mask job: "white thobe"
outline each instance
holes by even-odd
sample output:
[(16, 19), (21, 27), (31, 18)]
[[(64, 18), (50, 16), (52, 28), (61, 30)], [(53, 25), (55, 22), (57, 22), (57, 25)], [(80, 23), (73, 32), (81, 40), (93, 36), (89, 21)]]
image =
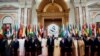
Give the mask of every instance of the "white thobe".
[(44, 39), (43, 37), (42, 42), (42, 56), (48, 56), (47, 44), (47, 39)]
[(25, 56), (25, 51), (24, 47), (25, 39), (18, 39), (19, 43), (19, 56)]

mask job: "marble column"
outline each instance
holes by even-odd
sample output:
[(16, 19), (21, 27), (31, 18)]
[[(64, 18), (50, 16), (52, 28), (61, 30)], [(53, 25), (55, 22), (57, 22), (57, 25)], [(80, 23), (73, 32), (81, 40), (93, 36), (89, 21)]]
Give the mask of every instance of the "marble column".
[(29, 25), (30, 24), (31, 26), (31, 20), (32, 14), (32, 10), (33, 9), (29, 8), (27, 10), (27, 25)]
[(80, 22), (81, 28), (83, 24), (83, 16), (82, 11), (82, 7), (83, 6), (79, 5), (79, 10)]
[[(18, 13), (18, 27), (20, 27), (21, 17), (21, 8), (19, 8)], [(15, 22), (15, 24), (16, 24), (16, 23)]]
[(86, 20), (87, 24), (90, 24), (89, 15), (89, 11), (87, 5), (86, 8)]
[(76, 7), (75, 10), (75, 17), (76, 15), (75, 20), (76, 25), (79, 25), (80, 23), (80, 16), (78, 15), (80, 15), (79, 11), (79, 7)]
[(82, 8), (82, 12), (83, 24), (87, 23), (86, 22), (86, 7), (84, 5)]
[(24, 11), (24, 26), (27, 26), (27, 8), (25, 8)]
[(21, 14), (20, 12), (21, 15), (20, 20), (20, 24), (24, 24), (24, 8), (21, 8)]

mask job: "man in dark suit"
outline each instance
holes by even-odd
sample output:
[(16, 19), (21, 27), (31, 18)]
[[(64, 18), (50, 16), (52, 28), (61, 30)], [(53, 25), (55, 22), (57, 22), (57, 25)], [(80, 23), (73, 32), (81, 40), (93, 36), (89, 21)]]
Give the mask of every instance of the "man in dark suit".
[(36, 52), (35, 43), (34, 39), (33, 37), (31, 44), (31, 56), (35, 56), (35, 50)]
[(48, 56), (53, 56), (54, 46), (54, 38), (53, 40), (54, 36), (54, 34), (52, 37), (48, 38), (47, 42), (48, 52)]
[(100, 56), (100, 36), (98, 36), (98, 51), (97, 49), (98, 56)]
[(35, 38), (34, 42), (35, 46), (35, 56), (37, 56), (41, 54), (41, 43), (38, 38)]
[(85, 44), (85, 56), (90, 56), (90, 48), (89, 37), (85, 36), (84, 35), (83, 40)]
[(63, 37), (61, 41), (60, 42), (60, 46), (61, 50), (60, 53), (61, 51), (61, 56), (65, 56), (65, 41)]
[(96, 41), (95, 37), (92, 36), (90, 40), (89, 41), (91, 49), (91, 56), (94, 56), (95, 52), (95, 39)]
[(25, 51), (25, 56), (29, 56), (29, 46), (30, 46), (29, 42), (29, 38), (27, 37), (25, 40), (25, 45), (24, 43)]
[(13, 41), (13, 48), (14, 56), (18, 56), (18, 53), (19, 43), (16, 37)]
[(68, 38), (65, 38), (65, 51), (67, 54), (67, 56), (71, 56), (72, 48), (72, 39), (70, 37), (66, 37)]
[(9, 37), (7, 37), (7, 40), (5, 44), (5, 55), (8, 56), (13, 56), (13, 42), (11, 38)]
[(6, 39), (2, 38), (1, 40), (0, 38), (0, 56), (5, 56), (5, 49)]

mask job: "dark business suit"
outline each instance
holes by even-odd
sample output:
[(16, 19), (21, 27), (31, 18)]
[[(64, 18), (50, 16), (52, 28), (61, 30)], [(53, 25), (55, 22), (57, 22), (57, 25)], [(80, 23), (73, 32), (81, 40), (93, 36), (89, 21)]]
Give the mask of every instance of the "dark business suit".
[(29, 56), (30, 45), (29, 40), (30, 39), (26, 39), (25, 42), (24, 46), (25, 48), (25, 56)]
[(13, 48), (14, 56), (18, 56), (18, 52), (19, 44), (18, 40), (14, 40), (16, 41), (13, 41)]
[(35, 47), (35, 43), (34, 39), (32, 39), (31, 44), (31, 56), (35, 56), (35, 51), (36, 51)]
[(37, 56), (41, 54), (41, 43), (37, 38), (34, 40), (35, 48), (35, 56)]
[(54, 39), (52, 38), (48, 38), (47, 42), (48, 52), (48, 56), (53, 56), (54, 48)]
[(65, 41), (65, 51), (67, 54), (67, 56), (71, 56), (72, 48), (72, 39), (70, 38), (66, 38)]
[(12, 53), (13, 49), (13, 46), (12, 48), (13, 43), (12, 39), (9, 45), (7, 40), (5, 46), (5, 55), (8, 56), (13, 56), (13, 51)]
[(60, 46), (61, 50), (60, 53), (61, 51), (61, 56), (65, 56), (65, 42), (63, 38), (60, 42)]
[(94, 52), (96, 56), (97, 56), (98, 48), (98, 38), (95, 38), (94, 43)]
[(98, 49), (97, 50), (98, 56), (100, 56), (100, 39), (98, 39)]
[(89, 41), (91, 49), (91, 56), (94, 56), (95, 52), (95, 39), (90, 39)]
[(5, 39), (1, 39), (0, 42), (0, 56), (5, 56), (5, 48), (6, 40)]
[(89, 40), (86, 38), (82, 39), (84, 40), (85, 46), (85, 56), (89, 56), (90, 55), (89, 51), (90, 53), (90, 47)]
[(95, 47), (95, 51), (97, 52), (97, 56), (100, 56), (100, 41), (97, 37)]

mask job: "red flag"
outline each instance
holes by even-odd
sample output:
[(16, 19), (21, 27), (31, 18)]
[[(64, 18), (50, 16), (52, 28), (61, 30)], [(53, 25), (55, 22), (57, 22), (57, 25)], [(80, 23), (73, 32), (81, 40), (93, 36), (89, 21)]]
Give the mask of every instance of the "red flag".
[(19, 38), (21, 38), (23, 33), (23, 27), (21, 23), (18, 33)]

